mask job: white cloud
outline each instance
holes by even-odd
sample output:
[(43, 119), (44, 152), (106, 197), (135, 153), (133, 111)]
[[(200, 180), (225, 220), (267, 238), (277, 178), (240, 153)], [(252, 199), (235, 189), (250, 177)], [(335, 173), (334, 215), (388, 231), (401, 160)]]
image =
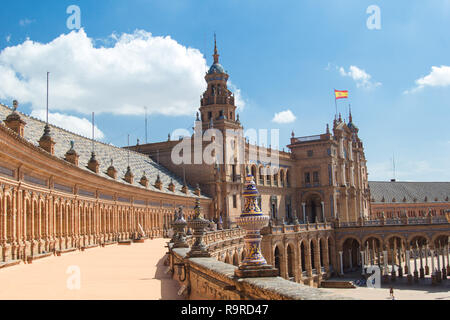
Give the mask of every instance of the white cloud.
[(404, 94), (413, 93), (422, 89), (426, 87), (443, 87), (450, 86), (450, 66), (443, 65), (440, 67), (432, 66), (431, 71), (428, 75), (425, 76), (416, 80), (415, 82), (417, 86), (410, 90), (405, 90)]
[[(49, 123), (56, 126), (89, 138), (93, 137), (92, 136), (92, 125), (91, 121), (85, 118), (80, 118), (75, 116), (58, 113), (49, 113)], [(41, 109), (42, 110), (33, 110), (31, 114), (34, 117), (44, 121), (46, 120), (46, 111)], [(103, 140), (104, 136), (103, 132), (96, 126), (94, 128), (95, 140)]]
[(282, 111), (278, 113), (275, 114), (273, 119), (271, 121), (279, 124), (285, 124), (294, 122), (296, 119), (295, 115), (293, 114), (291, 110), (287, 109), (289, 110)]
[(6, 36), (5, 40), (7, 40), (5, 41), (9, 43), (11, 39), (11, 35), (7, 35), (9, 36)]
[(349, 77), (351, 78), (355, 81), (357, 88), (361, 87), (367, 89), (369, 89), (377, 87), (381, 85), (381, 83), (372, 80), (372, 76), (369, 74), (364, 70), (352, 65), (353, 66), (350, 66), (348, 71), (347, 73), (343, 67), (339, 67), (338, 69), (340, 74), (345, 77)]
[(235, 104), (238, 110), (242, 111), (244, 108), (246, 104), (246, 103), (243, 97), (242, 98), (241, 90), (232, 83), (229, 79), (227, 84), (230, 91), (231, 90), (234, 94), (235, 100)]
[[(185, 47), (169, 37), (157, 37), (146, 31), (138, 30), (131, 34), (111, 35), (107, 46), (94, 46), (100, 42), (88, 37), (83, 29), (60, 36), (48, 43), (39, 43), (28, 40), (21, 44), (5, 48), (0, 54), (0, 99), (17, 99), (24, 103), (31, 103), (32, 109), (43, 109), (45, 104), (46, 80), (46, 72), (50, 71), (50, 107), (52, 111), (68, 112), (73, 111), (87, 115), (94, 111), (98, 114), (105, 113), (135, 115), (143, 115), (145, 105), (149, 114), (160, 114), (169, 116), (186, 115), (194, 115), (199, 106), (199, 97), (207, 87), (204, 78), (207, 67), (205, 58), (199, 50)], [(242, 108), (245, 104), (241, 97), (239, 89), (235, 88), (236, 102)]]

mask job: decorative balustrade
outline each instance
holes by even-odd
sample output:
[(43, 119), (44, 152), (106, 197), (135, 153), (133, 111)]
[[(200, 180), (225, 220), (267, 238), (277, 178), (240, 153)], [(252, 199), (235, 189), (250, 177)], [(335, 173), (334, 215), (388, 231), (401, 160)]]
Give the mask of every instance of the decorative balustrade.
[(270, 229), (270, 233), (273, 234), (293, 233), (298, 232), (314, 231), (319, 230), (330, 230), (333, 228), (333, 224), (329, 222), (325, 222), (327, 223), (317, 223), (307, 224), (289, 225), (273, 226), (269, 227)]
[(346, 228), (368, 226), (385, 226), (408, 225), (414, 225), (437, 224), (448, 224), (450, 223), (445, 216), (430, 216), (426, 217), (407, 217), (395, 218), (368, 220), (361, 220), (357, 222), (340, 222), (336, 224), (340, 228)]
[[(211, 250), (214, 250), (228, 244), (230, 245), (240, 243), (245, 235), (245, 230), (238, 228), (233, 229), (227, 229), (223, 230), (211, 231), (206, 232), (203, 241), (206, 247)], [(186, 241), (191, 247), (195, 239), (191, 236), (187, 236)]]

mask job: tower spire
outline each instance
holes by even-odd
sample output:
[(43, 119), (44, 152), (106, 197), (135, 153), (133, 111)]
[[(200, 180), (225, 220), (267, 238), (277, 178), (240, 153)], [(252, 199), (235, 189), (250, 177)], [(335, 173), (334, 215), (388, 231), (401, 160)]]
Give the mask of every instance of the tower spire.
[(217, 48), (216, 35), (214, 32), (214, 56), (213, 54), (214, 59), (214, 63), (219, 63), (219, 56)]
[(352, 120), (351, 105), (352, 104), (349, 104), (349, 121), (351, 124)]

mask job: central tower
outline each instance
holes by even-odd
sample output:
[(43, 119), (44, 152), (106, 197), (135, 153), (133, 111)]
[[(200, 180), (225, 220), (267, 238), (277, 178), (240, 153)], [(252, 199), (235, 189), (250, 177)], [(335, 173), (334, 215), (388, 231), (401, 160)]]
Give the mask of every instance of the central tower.
[(214, 55), (213, 53), (214, 62), (207, 73), (205, 77), (207, 84), (207, 88), (201, 99), (201, 106), (199, 110), (201, 114), (202, 126), (204, 130), (213, 127), (220, 130), (231, 129), (238, 129), (241, 127), (238, 118), (236, 122), (236, 110), (234, 94), (227, 88), (227, 83), (229, 76), (219, 62), (219, 56), (217, 48), (216, 38), (214, 35)]

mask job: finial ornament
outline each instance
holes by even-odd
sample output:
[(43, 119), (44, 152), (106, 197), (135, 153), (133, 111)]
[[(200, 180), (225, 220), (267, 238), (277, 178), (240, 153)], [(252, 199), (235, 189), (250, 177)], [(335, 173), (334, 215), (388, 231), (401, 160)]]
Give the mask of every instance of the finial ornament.
[(269, 221), (269, 217), (262, 212), (258, 205), (257, 200), (259, 193), (257, 189), (252, 175), (247, 175), (243, 195), (245, 201), (244, 208), (240, 217), (236, 218), (236, 221), (239, 226), (246, 230), (246, 235), (244, 238), (246, 255), (235, 272), (236, 276), (241, 278), (252, 277), (272, 277), (278, 275), (278, 270), (267, 264), (267, 263), (261, 252), (261, 242), (262, 238), (260, 232), (262, 228), (268, 225)]
[(13, 103), (13, 111), (15, 112), (18, 108), (19, 105), (17, 100), (14, 100)]

